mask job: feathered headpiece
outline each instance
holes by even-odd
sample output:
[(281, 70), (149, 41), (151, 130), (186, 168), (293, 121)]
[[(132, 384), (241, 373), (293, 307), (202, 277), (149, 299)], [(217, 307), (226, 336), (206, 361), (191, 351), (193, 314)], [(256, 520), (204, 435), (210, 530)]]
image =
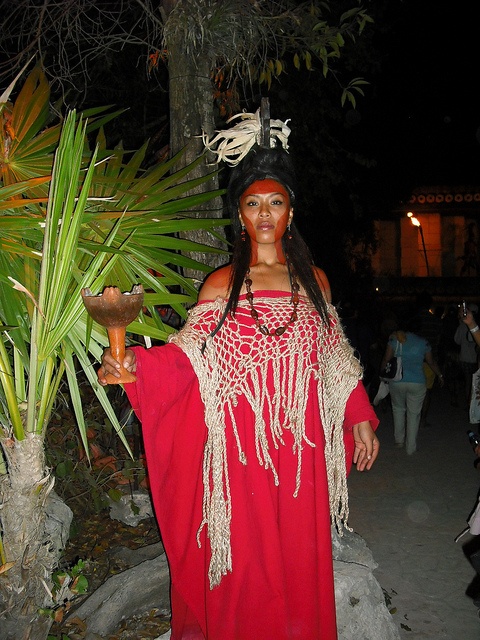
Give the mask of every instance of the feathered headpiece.
[(223, 161), (232, 166), (236, 165), (242, 161), (252, 148), (256, 145), (268, 148), (275, 148), (280, 142), (284, 150), (288, 150), (288, 137), (291, 131), (287, 124), (289, 120), (284, 121), (278, 120), (269, 120), (268, 99), (262, 99), (262, 106), (254, 113), (240, 113), (230, 118), (227, 123), (240, 118), (241, 122), (228, 129), (217, 131), (217, 135), (210, 141), (205, 133), (203, 139), (206, 149), (217, 155), (216, 163)]

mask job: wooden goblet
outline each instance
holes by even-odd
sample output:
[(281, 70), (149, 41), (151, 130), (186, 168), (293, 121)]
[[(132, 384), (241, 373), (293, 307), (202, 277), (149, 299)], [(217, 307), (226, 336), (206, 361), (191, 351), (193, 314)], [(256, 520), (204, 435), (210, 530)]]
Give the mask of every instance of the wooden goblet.
[(122, 293), (116, 286), (107, 286), (101, 294), (95, 295), (87, 288), (82, 289), (81, 293), (85, 307), (92, 318), (107, 329), (110, 347), (112, 356), (122, 365), (118, 372), (122, 375), (118, 378), (108, 372), (105, 376), (109, 384), (121, 384), (136, 381), (136, 377), (122, 366), (125, 355), (125, 348), (126, 328), (137, 316), (143, 305), (144, 293), (142, 285), (135, 285), (130, 292)]

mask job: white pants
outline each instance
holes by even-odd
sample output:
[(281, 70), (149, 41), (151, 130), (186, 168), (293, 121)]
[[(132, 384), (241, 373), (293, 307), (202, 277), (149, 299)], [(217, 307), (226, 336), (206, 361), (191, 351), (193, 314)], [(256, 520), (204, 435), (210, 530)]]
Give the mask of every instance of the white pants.
[(416, 444), (422, 406), (426, 393), (426, 385), (422, 383), (401, 382), (389, 383), (393, 415), (395, 444), (405, 444), (407, 455), (413, 454), (417, 448)]

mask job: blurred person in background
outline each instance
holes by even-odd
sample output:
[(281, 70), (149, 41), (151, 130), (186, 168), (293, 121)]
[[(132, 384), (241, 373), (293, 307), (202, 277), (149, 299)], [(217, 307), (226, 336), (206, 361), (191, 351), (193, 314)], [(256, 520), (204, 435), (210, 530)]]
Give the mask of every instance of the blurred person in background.
[[(433, 358), (438, 364), (438, 349), (442, 328), (442, 319), (432, 311), (433, 303), (433, 298), (428, 292), (424, 292), (418, 296), (416, 301), (417, 311), (417, 317), (419, 321), (419, 335), (424, 338), (429, 342), (431, 349)], [(423, 402), (420, 420), (420, 427), (427, 427), (427, 418), (431, 402), (433, 389), (436, 377), (435, 373), (427, 362), (423, 361), (423, 366), (426, 382), (426, 394)]]
[(418, 334), (421, 323), (417, 316), (405, 323), (405, 330), (401, 329), (392, 333), (388, 342), (381, 366), (382, 370), (388, 361), (395, 355), (402, 357), (403, 375), (401, 381), (389, 381), (394, 427), (395, 444), (397, 448), (405, 448), (408, 455), (415, 453), (417, 449), (417, 438), (422, 408), (427, 389), (426, 380), (423, 365), (425, 361), (438, 377), (440, 385), (443, 386), (444, 380), (442, 373), (433, 357), (430, 343)]

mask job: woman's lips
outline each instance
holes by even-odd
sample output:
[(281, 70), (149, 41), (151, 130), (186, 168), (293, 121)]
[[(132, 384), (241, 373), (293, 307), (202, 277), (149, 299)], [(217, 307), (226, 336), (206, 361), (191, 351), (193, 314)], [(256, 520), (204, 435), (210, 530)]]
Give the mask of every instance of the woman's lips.
[(274, 225), (270, 223), (265, 223), (267, 222), (260, 224), (257, 228), (262, 231), (269, 230), (274, 228)]

